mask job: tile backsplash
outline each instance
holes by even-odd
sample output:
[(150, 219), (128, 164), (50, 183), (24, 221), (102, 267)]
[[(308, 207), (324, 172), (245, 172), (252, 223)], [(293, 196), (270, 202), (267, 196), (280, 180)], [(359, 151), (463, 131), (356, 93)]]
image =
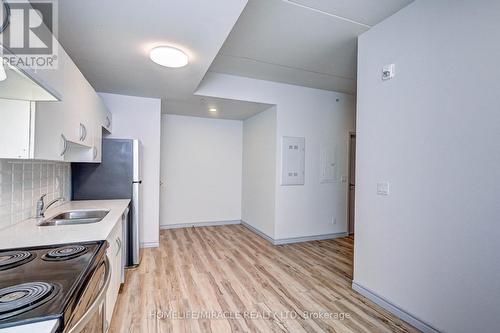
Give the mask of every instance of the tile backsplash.
[(12, 160), (0, 159), (0, 229), (4, 228), (31, 217), (35, 216), (36, 203), (42, 194), (47, 194), (45, 201), (46, 203), (58, 197), (63, 197), (67, 200), (70, 200), (71, 184), (71, 170), (70, 163), (20, 160)]

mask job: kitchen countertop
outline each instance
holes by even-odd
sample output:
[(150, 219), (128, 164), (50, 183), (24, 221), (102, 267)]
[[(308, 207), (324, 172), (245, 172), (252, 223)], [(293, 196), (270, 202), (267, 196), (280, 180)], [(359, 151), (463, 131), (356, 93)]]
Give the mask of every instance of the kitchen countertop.
[(0, 249), (6, 249), (37, 246), (81, 242), (103, 240), (107, 238), (129, 204), (130, 200), (101, 200), (79, 201), (70, 201), (56, 207), (50, 207), (45, 214), (48, 219), (62, 212), (72, 210), (85, 210), (104, 209), (110, 211), (102, 221), (96, 223), (73, 225), (39, 226), (36, 224), (40, 221), (34, 218), (22, 221), (4, 229), (0, 230)]
[[(0, 230), (0, 249), (5, 249), (48, 245), (81, 242), (103, 240), (107, 238), (115, 226), (130, 203), (130, 200), (103, 200), (81, 201), (72, 201), (64, 203), (56, 207), (49, 208), (45, 214), (48, 219), (62, 212), (72, 210), (89, 210), (100, 209), (109, 210), (109, 212), (103, 220), (97, 223), (73, 225), (43, 226), (36, 225), (40, 221), (34, 218), (22, 221), (4, 229)], [(18, 333), (25, 332), (52, 333), (57, 327), (58, 320), (49, 320), (41, 322), (8, 328), (0, 329), (0, 333), (7, 333), (14, 332)]]

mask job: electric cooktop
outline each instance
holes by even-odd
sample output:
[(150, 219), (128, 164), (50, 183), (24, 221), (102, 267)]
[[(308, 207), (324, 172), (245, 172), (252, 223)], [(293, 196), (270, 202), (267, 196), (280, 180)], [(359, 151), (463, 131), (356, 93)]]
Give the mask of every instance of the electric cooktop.
[(0, 328), (22, 325), (35, 322), (53, 319), (59, 319), (61, 327), (68, 320), (89, 277), (103, 259), (107, 245), (106, 241), (91, 242), (5, 250), (0, 250)]

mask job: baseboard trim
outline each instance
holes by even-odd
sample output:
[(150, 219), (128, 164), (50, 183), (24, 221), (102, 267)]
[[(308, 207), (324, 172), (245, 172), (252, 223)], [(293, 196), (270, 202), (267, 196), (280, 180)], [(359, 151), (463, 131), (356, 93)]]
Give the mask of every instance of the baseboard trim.
[(282, 245), (296, 243), (307, 242), (312, 241), (333, 239), (348, 236), (347, 232), (327, 234), (310, 236), (289, 238), (275, 239), (271, 237), (259, 230), (244, 221), (241, 221), (241, 224), (250, 230), (263, 238), (269, 242), (274, 245)]
[(159, 247), (159, 242), (145, 242), (141, 243), (141, 248), (154, 248)]
[(214, 221), (206, 222), (186, 223), (178, 224), (164, 225), (160, 225), (160, 229), (164, 230), (169, 229), (187, 228), (192, 227), (202, 227), (215, 226), (230, 225), (241, 224), (241, 220), (229, 220), (227, 221)]
[(305, 242), (322, 240), (326, 240), (344, 237), (348, 236), (348, 232), (343, 232), (339, 233), (333, 233), (329, 234), (317, 235), (302, 237), (286, 238), (274, 240), (274, 245), (281, 245), (288, 244)]
[(240, 224), (244, 226), (248, 229), (269, 242), (274, 245), (280, 245), (304, 242), (322, 240), (332, 239), (349, 236), (347, 232), (327, 234), (292, 238), (274, 239), (261, 231), (252, 226), (246, 222), (241, 220), (231, 220), (227, 221), (216, 221), (204, 222), (188, 223), (165, 225), (160, 225), (160, 229), (164, 230), (173, 229), (183, 228), (198, 227), (219, 226), (228, 225), (235, 225)]
[(261, 231), (252, 226), (246, 222), (242, 220), (241, 223), (242, 225), (254, 233), (263, 238), (272, 244), (274, 244), (274, 239)]
[(395, 305), (386, 299), (378, 295), (370, 289), (366, 288), (359, 284), (353, 281), (352, 284), (352, 289), (375, 303), (393, 314), (402, 320), (410, 324), (425, 333), (438, 333), (441, 332), (434, 328), (430, 325), (419, 319)]

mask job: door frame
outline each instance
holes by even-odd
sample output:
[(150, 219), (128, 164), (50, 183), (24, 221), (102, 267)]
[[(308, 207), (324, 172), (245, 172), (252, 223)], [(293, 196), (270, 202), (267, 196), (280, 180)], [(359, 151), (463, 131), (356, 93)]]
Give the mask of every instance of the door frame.
[[(350, 227), (351, 213), (351, 193), (350, 189), (351, 167), (351, 153), (352, 149), (351, 140), (352, 137), (356, 138), (357, 134), (355, 131), (349, 131), (348, 136), (348, 161), (347, 166), (348, 164), (347, 173), (347, 183), (346, 181), (347, 187), (347, 224), (348, 228), (347, 232), (350, 236), (354, 234), (354, 229), (351, 233)], [(356, 156), (354, 158), (356, 161)], [(355, 228), (355, 223), (354, 226)]]

